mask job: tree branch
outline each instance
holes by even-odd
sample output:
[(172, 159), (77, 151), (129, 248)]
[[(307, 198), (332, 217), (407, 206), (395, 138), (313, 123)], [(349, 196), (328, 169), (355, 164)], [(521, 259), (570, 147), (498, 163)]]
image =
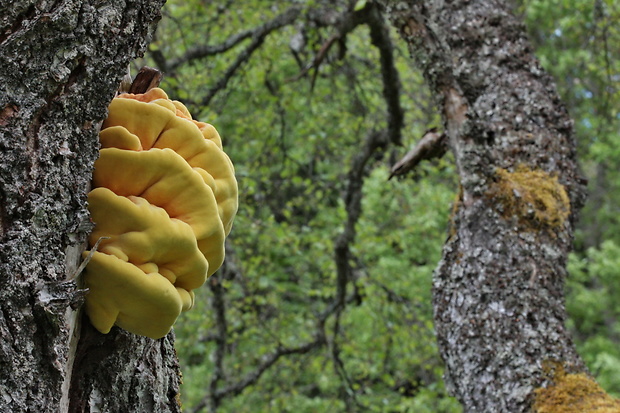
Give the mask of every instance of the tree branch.
[(253, 371), (249, 373), (243, 378), (237, 382), (222, 389), (219, 389), (215, 394), (215, 398), (220, 399), (229, 395), (239, 395), (244, 389), (253, 384), (259, 379), (264, 372), (278, 361), (280, 357), (288, 355), (299, 354), (305, 354), (315, 348), (321, 346), (324, 342), (319, 338), (316, 339), (302, 345), (293, 347), (285, 347), (279, 346), (270, 354), (263, 357), (258, 367)]
[[(223, 363), (224, 357), (226, 353), (227, 333), (227, 328), (226, 313), (224, 295), (224, 290), (220, 282), (216, 277), (212, 277), (209, 281), (209, 286), (213, 294), (213, 308), (215, 313), (216, 325), (216, 331), (215, 340), (216, 346), (213, 354), (214, 370), (209, 386), (210, 390), (207, 397), (203, 400), (203, 404), (201, 408), (209, 401), (209, 412), (215, 412), (219, 404), (219, 398), (215, 397), (215, 393), (219, 382), (225, 378)], [(223, 268), (224, 273), (227, 268)]]
[(225, 88), (230, 80), (241, 66), (249, 60), (252, 55), (263, 43), (268, 35), (274, 31), (291, 24), (297, 19), (303, 9), (299, 6), (292, 6), (284, 12), (266, 23), (256, 28), (239, 33), (231, 36), (223, 42), (217, 45), (205, 45), (192, 48), (179, 58), (167, 60), (158, 49), (150, 52), (152, 56), (162, 71), (167, 72), (169, 75), (182, 65), (191, 61), (226, 52), (250, 38), (251, 42), (241, 51), (232, 64), (228, 67), (224, 73), (209, 90), (206, 97), (198, 104), (201, 106), (207, 106), (215, 95), (221, 90)]
[(215, 411), (221, 400), (225, 397), (238, 395), (244, 390), (258, 381), (262, 374), (275, 364), (282, 356), (297, 354), (305, 354), (313, 349), (321, 346), (325, 343), (319, 336), (312, 341), (295, 347), (286, 347), (278, 346), (274, 351), (269, 354), (264, 356), (257, 368), (250, 372), (244, 377), (236, 382), (218, 390), (212, 384), (209, 394), (203, 398), (199, 404), (194, 408), (193, 412), (198, 412), (208, 405), (211, 412)]
[(447, 141), (446, 134), (437, 132), (437, 128), (433, 128), (428, 130), (412, 149), (400, 160), (393, 165), (388, 180), (395, 176), (403, 175), (412, 170), (423, 160), (430, 160), (436, 158), (440, 158), (447, 152)]
[(168, 71), (173, 71), (181, 65), (187, 62), (198, 59), (223, 53), (231, 49), (247, 39), (251, 38), (253, 44), (260, 39), (260, 44), (267, 35), (273, 31), (281, 28), (294, 22), (301, 12), (301, 7), (297, 6), (293, 6), (270, 21), (256, 28), (244, 31), (231, 36), (223, 42), (217, 45), (203, 45), (192, 48), (186, 52), (183, 56), (169, 61), (165, 69)]
[(370, 7), (366, 22), (370, 29), (371, 43), (379, 50), (383, 85), (383, 94), (387, 105), (388, 125), (388, 135), (389, 139), (394, 145), (401, 145), (402, 139), (401, 132), (403, 125), (404, 113), (400, 103), (401, 86), (398, 72), (394, 64), (393, 46), (388, 28), (383, 17), (374, 2)]
[[(387, 133), (383, 131), (369, 131), (361, 151), (353, 160), (351, 168), (348, 174), (348, 182), (344, 198), (347, 217), (344, 229), (336, 240), (334, 250), (337, 274), (336, 294), (334, 298), (333, 305), (335, 319), (331, 344), (335, 371), (342, 379), (347, 397), (344, 402), (348, 405), (352, 402), (361, 408), (355, 396), (351, 381), (340, 357), (340, 351), (338, 343), (338, 338), (340, 334), (340, 317), (345, 307), (347, 285), (351, 278), (352, 268), (350, 264), (352, 260), (350, 246), (354, 241), (356, 232), (355, 227), (361, 214), (362, 209), (361, 204), (363, 183), (367, 172), (366, 167), (375, 152), (387, 144)], [(352, 296), (353, 301), (356, 296)]]

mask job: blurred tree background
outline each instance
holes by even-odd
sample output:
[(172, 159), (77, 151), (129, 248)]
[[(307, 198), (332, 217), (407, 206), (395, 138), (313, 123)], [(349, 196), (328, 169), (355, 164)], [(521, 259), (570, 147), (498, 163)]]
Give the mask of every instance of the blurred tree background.
[[(235, 163), (240, 190), (240, 209), (227, 246), (227, 262), (197, 293), (196, 307), (176, 322), (177, 346), (184, 377), (182, 396), (185, 411), (278, 412), (357, 411), (461, 412), (460, 404), (446, 394), (432, 326), (431, 275), (439, 259), (458, 182), (450, 156), (421, 164), (409, 175), (388, 180), (390, 167), (411, 148), (429, 127), (441, 127), (434, 101), (409, 54), (369, 0), (225, 1), (169, 0), (145, 61), (135, 62), (157, 67), (166, 74), (162, 86), (172, 98), (183, 101), (197, 119), (214, 124), (222, 136), (227, 153)], [(615, 0), (521, 0), (514, 7), (523, 18), (543, 66), (552, 73), (575, 122), (582, 166), (589, 179), (590, 197), (579, 224), (567, 288), (567, 303), (574, 340), (593, 374), (608, 392), (620, 397), (620, 146), (618, 82), (620, 78), (620, 4)]]

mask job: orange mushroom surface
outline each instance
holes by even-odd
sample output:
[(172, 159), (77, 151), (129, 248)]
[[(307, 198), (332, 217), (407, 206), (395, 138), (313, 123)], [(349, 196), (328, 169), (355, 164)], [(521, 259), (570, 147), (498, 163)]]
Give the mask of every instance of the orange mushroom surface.
[(232, 163), (222, 149), (221, 137), (212, 125), (194, 120), (181, 102), (169, 100), (163, 89), (155, 88), (144, 94), (121, 94), (110, 103), (108, 116), (100, 133), (101, 148), (93, 176), (93, 189), (88, 196), (89, 209), (95, 226), (89, 240), (91, 247), (102, 237), (107, 237), (100, 244), (86, 268), (83, 281), (89, 292), (86, 297), (85, 310), (93, 325), (102, 333), (108, 333), (114, 324), (133, 333), (157, 339), (166, 335), (181, 312), (191, 309), (195, 300), (193, 291), (221, 266), (224, 258), (224, 240), (230, 231), (237, 208), (237, 184)]

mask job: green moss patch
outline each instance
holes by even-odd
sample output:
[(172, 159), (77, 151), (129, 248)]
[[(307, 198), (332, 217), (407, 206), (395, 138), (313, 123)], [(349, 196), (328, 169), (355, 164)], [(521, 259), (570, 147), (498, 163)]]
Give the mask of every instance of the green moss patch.
[(501, 205), (501, 214), (507, 219), (517, 218), (520, 224), (527, 229), (535, 230), (544, 229), (555, 229), (562, 226), (570, 214), (570, 201), (563, 185), (559, 183), (557, 177), (541, 170), (533, 170), (526, 166), (520, 165), (512, 172), (505, 169), (497, 168), (495, 179), (488, 194), (492, 201)]
[(555, 369), (553, 380), (553, 385), (545, 388), (540, 388), (535, 391), (534, 413), (587, 413), (591, 412), (602, 413), (620, 413), (620, 400), (614, 399), (609, 395), (589, 376), (583, 373), (571, 374), (567, 374), (561, 366)]

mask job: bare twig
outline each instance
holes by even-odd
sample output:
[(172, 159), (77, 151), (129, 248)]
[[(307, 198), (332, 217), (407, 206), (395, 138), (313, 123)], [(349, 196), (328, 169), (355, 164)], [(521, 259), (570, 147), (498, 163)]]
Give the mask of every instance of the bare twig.
[(280, 357), (288, 355), (299, 354), (305, 354), (315, 348), (317, 348), (323, 344), (321, 340), (318, 338), (314, 340), (299, 346), (291, 347), (278, 347), (271, 353), (263, 357), (258, 367), (253, 371), (249, 373), (242, 379), (235, 383), (217, 391), (215, 395), (218, 399), (220, 399), (225, 396), (240, 394), (244, 389), (256, 382), (265, 371), (277, 362)]
[(96, 242), (86, 257), (82, 262), (78, 268), (76, 270), (73, 275), (70, 279), (77, 279), (78, 277), (85, 268), (92, 258), (94, 254), (97, 250), (100, 244), (103, 240), (106, 240), (110, 238), (108, 237), (100, 237)]
[(436, 127), (428, 130), (418, 142), (414, 148), (412, 149), (400, 160), (391, 168), (391, 173), (388, 180), (395, 176), (403, 175), (415, 168), (422, 160), (428, 160), (436, 158), (440, 158), (447, 152), (447, 139), (445, 133), (439, 133)]
[(145, 66), (140, 69), (140, 70), (134, 79), (129, 89), (129, 93), (138, 94), (146, 93), (148, 91), (153, 88), (158, 87), (164, 75), (157, 69)]
[(320, 66), (323, 62), (328, 52), (335, 43), (342, 42), (346, 35), (360, 25), (365, 24), (369, 26), (372, 45), (377, 48), (380, 54), (380, 59), (384, 98), (387, 104), (388, 126), (388, 136), (390, 141), (397, 145), (401, 145), (401, 132), (403, 125), (404, 113), (400, 103), (401, 86), (398, 72), (394, 63), (394, 49), (389, 32), (389, 29), (378, 8), (374, 3), (370, 3), (361, 10), (345, 12), (338, 17), (335, 26), (335, 33), (327, 40), (322, 45), (311, 63), (306, 66), (300, 73), (287, 81), (295, 81), (306, 75), (311, 69), (315, 69), (311, 81), (311, 87), (313, 89)]
[(203, 45), (192, 48), (179, 58), (171, 59), (167, 64), (167, 71), (173, 71), (184, 63), (194, 60), (223, 53), (231, 49), (247, 39), (253, 39), (264, 38), (273, 31), (281, 28), (294, 22), (301, 12), (301, 7), (297, 6), (293, 6), (270, 21), (256, 28), (244, 31), (231, 36), (221, 43), (216, 45)]
[[(325, 14), (317, 13), (313, 14), (313, 21), (319, 25), (331, 26), (334, 28), (334, 32), (321, 46), (312, 61), (304, 67), (300, 73), (293, 77), (286, 80), (287, 82), (296, 81), (307, 75), (310, 70), (315, 69), (311, 81), (311, 89), (313, 89), (318, 73), (320, 66), (323, 62), (328, 52), (335, 43), (342, 42), (346, 38), (347, 34), (354, 30), (358, 26), (366, 22), (367, 16), (366, 9), (357, 11), (349, 11), (341, 14), (333, 19), (325, 17)], [(325, 13), (333, 18), (329, 13)]]
[[(223, 52), (243, 40), (251, 38), (250, 44), (242, 51), (239, 54), (235, 60), (228, 68), (220, 79), (211, 87), (206, 96), (200, 104), (203, 106), (207, 106), (215, 95), (221, 90), (225, 88), (230, 80), (236, 72), (252, 55), (263, 43), (268, 35), (272, 32), (285, 26), (292, 24), (300, 14), (301, 8), (297, 6), (292, 7), (269, 22), (250, 32), (245, 32), (238, 36), (234, 36), (221, 45), (209, 48), (207, 47), (203, 48), (202, 53), (194, 52), (194, 58), (202, 57)], [(175, 67), (176, 63), (169, 65)]]
[(307, 75), (311, 69), (315, 69), (311, 82), (311, 89), (313, 89), (318, 74), (319, 68), (325, 57), (327, 53), (336, 42), (341, 39), (342, 35), (341, 32), (333, 35), (326, 41), (325, 41), (316, 54), (312, 62), (304, 67), (302, 71), (295, 76), (285, 81), (289, 82), (296, 81)]
[[(384, 147), (387, 143), (387, 133), (383, 131), (369, 131), (361, 151), (353, 160), (351, 168), (348, 174), (347, 186), (344, 197), (347, 219), (344, 229), (335, 242), (334, 250), (337, 273), (336, 294), (334, 298), (333, 305), (335, 319), (331, 343), (332, 349), (332, 357), (336, 372), (341, 378), (345, 387), (346, 393), (349, 397), (345, 401), (348, 405), (350, 401), (360, 407), (353, 390), (351, 381), (347, 374), (340, 356), (338, 341), (340, 333), (340, 317), (345, 306), (347, 285), (351, 278), (352, 269), (351, 264), (352, 260), (350, 246), (354, 242), (356, 233), (355, 228), (362, 211), (361, 204), (363, 183), (367, 173), (367, 164), (377, 150)], [(350, 299), (355, 300), (354, 296)]]
[(215, 411), (220, 402), (224, 397), (239, 395), (243, 390), (257, 382), (264, 372), (274, 365), (282, 356), (297, 354), (305, 354), (315, 348), (322, 346), (323, 342), (319, 336), (312, 341), (295, 347), (285, 347), (279, 346), (269, 354), (265, 355), (258, 366), (238, 381), (223, 388), (218, 389), (212, 388), (212, 392), (205, 396), (198, 405), (194, 408), (193, 412), (198, 412), (208, 405), (211, 411)]

